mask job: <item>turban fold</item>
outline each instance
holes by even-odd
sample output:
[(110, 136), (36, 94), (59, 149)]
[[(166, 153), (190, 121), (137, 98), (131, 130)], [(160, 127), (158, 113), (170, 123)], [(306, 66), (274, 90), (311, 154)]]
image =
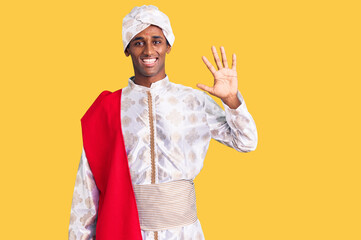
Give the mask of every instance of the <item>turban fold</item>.
[(135, 35), (142, 31), (151, 25), (155, 25), (161, 28), (166, 38), (172, 47), (175, 39), (170, 23), (169, 18), (163, 12), (159, 11), (157, 7), (152, 5), (146, 6), (148, 5), (144, 5), (140, 7), (134, 7), (129, 14), (124, 17), (122, 27), (122, 36), (124, 51), (125, 51), (129, 43)]

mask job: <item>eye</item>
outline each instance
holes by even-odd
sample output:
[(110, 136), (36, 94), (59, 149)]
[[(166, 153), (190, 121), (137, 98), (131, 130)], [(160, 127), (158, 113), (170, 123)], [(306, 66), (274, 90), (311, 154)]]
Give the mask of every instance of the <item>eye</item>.
[(143, 42), (135, 42), (134, 44), (135, 46), (139, 46), (143, 44)]
[(161, 44), (161, 41), (154, 41), (154, 44)]

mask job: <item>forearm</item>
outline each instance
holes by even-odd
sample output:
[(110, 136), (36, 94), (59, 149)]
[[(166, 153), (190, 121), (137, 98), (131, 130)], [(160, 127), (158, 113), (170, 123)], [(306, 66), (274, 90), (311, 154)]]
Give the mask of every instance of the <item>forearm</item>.
[(98, 204), (99, 196), (99, 192), (97, 188), (91, 171), (87, 161), (84, 148), (79, 165), (73, 195), (70, 217), (69, 228), (69, 240), (86, 239), (93, 239), (95, 236), (95, 231), (96, 225)]
[(233, 140), (232, 141), (238, 151), (247, 152), (255, 150), (258, 142), (258, 135), (256, 126), (252, 116), (248, 111), (246, 104), (241, 94), (238, 90), (236, 96), (238, 100), (241, 104), (237, 108), (233, 109), (228, 105), (224, 101), (223, 103), (225, 110), (226, 116), (226, 120), (231, 130)]
[(245, 101), (239, 91), (237, 91), (237, 99), (240, 104), (234, 109), (230, 108), (222, 99), (222, 103), (225, 109), (225, 111), (208, 96), (206, 96), (205, 105), (207, 116), (208, 125), (209, 125), (212, 138), (220, 142), (241, 152), (249, 152), (255, 150), (258, 142), (258, 138), (256, 126), (254, 121), (250, 113), (248, 112)]

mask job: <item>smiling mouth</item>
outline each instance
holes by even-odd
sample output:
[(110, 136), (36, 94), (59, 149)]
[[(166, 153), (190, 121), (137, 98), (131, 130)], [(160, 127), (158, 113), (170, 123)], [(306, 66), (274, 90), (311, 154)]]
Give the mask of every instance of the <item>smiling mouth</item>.
[(155, 65), (156, 61), (157, 63), (158, 58), (148, 58), (144, 59), (141, 59), (144, 64), (144, 65), (149, 66), (151, 66)]

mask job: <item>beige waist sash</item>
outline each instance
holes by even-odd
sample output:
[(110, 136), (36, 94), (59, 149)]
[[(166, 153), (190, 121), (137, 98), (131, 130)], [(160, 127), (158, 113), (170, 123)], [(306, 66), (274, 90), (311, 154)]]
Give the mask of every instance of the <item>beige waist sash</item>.
[(192, 180), (177, 180), (169, 182), (156, 184), (136, 185), (133, 186), (134, 191), (137, 204), (138, 211), (141, 229), (144, 230), (150, 230), (155, 231), (188, 225), (195, 222), (197, 219), (196, 200), (194, 184)]

